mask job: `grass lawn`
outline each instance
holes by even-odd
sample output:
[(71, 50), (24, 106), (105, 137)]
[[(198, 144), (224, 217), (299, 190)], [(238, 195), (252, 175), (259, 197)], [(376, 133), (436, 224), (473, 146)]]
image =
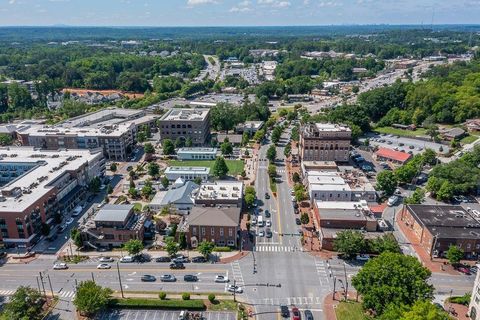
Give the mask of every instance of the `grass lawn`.
[[(189, 167), (195, 167), (193, 166), (202, 167), (209, 167), (212, 173), (213, 173), (214, 160), (196, 160), (186, 161), (172, 160), (167, 162), (170, 166)], [(237, 175), (241, 174), (244, 169), (244, 162), (241, 160), (225, 160), (226, 163), (229, 170), (229, 175)]]
[(414, 131), (408, 130), (404, 130), (391, 127), (378, 127), (373, 130), (379, 133), (389, 134), (407, 137), (424, 136), (426, 136), (426, 129), (422, 128), (418, 128)]
[(472, 143), (479, 138), (478, 136), (469, 134), (469, 135), (461, 139), (460, 142), (463, 144), (467, 144)]
[(213, 311), (223, 311), (227, 310), (229, 311), (233, 311), (237, 310), (237, 303), (232, 300), (215, 300), (213, 304), (208, 305), (208, 310)]
[(365, 316), (362, 308), (361, 303), (356, 302), (352, 302), (348, 301), (350, 302), (341, 302), (337, 307), (335, 311), (336, 311), (336, 315), (338, 320), (365, 320), (372, 319), (366, 316)]

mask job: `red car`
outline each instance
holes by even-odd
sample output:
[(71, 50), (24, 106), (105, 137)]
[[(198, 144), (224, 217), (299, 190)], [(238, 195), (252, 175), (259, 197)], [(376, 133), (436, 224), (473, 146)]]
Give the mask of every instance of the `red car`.
[(292, 320), (301, 320), (301, 314), (298, 308), (297, 307), (293, 307), (292, 310)]
[(465, 267), (458, 267), (457, 270), (462, 273), (466, 275), (470, 275), (471, 273), (469, 269)]

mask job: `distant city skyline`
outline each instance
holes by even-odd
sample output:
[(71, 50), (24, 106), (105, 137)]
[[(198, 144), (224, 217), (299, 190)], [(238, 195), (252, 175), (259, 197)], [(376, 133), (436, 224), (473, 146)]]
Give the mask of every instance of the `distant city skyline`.
[(45, 26), (58, 25), (81, 26), (261, 26), (375, 24), (414, 24), (418, 25), (443, 24), (480, 24), (480, 0), (430, 0), (426, 1), (402, 0), (234, 0), (96, 0), (0, 0), (0, 26)]

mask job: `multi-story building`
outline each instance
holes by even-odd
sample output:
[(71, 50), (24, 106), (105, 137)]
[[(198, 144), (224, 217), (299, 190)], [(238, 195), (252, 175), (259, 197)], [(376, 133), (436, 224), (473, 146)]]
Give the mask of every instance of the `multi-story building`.
[(351, 137), (351, 129), (343, 125), (333, 124), (318, 123), (302, 125), (300, 137), (300, 158), (304, 161), (329, 161), (348, 162), (349, 158), (349, 154)]
[(406, 205), (401, 212), (401, 221), (410, 229), (411, 229), (419, 242), (421, 247), (431, 256), (444, 256), (446, 252), (451, 245), (456, 245), (464, 251), (465, 258), (472, 259), (477, 257), (480, 250), (480, 218), (475, 213), (465, 209), (461, 206), (455, 205)]
[(40, 238), (43, 224), (54, 226), (55, 216), (68, 212), (75, 207), (84, 195), (90, 181), (95, 177), (102, 177), (105, 173), (105, 160), (103, 155), (100, 151), (82, 150), (66, 150), (56, 151), (40, 150), (29, 147), (0, 148), (0, 226), (1, 234), (0, 238), (6, 246), (30, 247)]
[(243, 198), (243, 183), (239, 181), (217, 181), (209, 183), (202, 183), (196, 194), (195, 199), (195, 205), (200, 206), (198, 205), (213, 206), (219, 205), (228, 206), (242, 208)]
[[(468, 314), (472, 320), (478, 320), (480, 316), (480, 273), (477, 272), (472, 292), (471, 296), (471, 300), (469, 305)], [(480, 264), (476, 266), (480, 268)]]
[(189, 137), (192, 141), (193, 146), (204, 146), (210, 139), (210, 109), (180, 109), (174, 108), (165, 114), (159, 121), (160, 136), (161, 140), (168, 139), (175, 140), (178, 138), (186, 141)]
[(102, 110), (70, 119), (53, 126), (38, 124), (24, 125), (17, 130), (16, 133), (18, 139), (22, 145), (50, 150), (67, 149), (94, 149), (101, 148), (107, 158), (114, 160), (125, 160), (136, 142), (136, 135), (141, 127), (148, 126), (154, 131), (156, 127), (155, 123), (159, 116), (153, 115), (148, 115), (142, 110), (119, 109), (115, 108), (108, 108)]
[(200, 186), (191, 181), (188, 181), (182, 185), (176, 188), (165, 191), (161, 191), (157, 192), (152, 200), (148, 206), (151, 210), (159, 211), (163, 208), (167, 206), (171, 206), (177, 213), (184, 214), (189, 214), (190, 210), (194, 205), (194, 198), (199, 187)]
[(80, 226), (81, 235), (86, 244), (94, 248), (104, 247), (105, 248), (119, 247), (126, 242), (133, 239), (143, 240), (144, 236), (144, 228), (146, 217), (143, 213), (136, 214), (133, 209), (135, 205), (114, 205), (106, 204), (98, 211), (94, 217)]

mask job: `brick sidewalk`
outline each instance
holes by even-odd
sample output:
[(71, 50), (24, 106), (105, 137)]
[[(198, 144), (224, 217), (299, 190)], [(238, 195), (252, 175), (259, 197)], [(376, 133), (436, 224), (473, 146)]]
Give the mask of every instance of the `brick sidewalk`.
[[(344, 297), (344, 293), (339, 291), (337, 291), (335, 297), (335, 301), (333, 298), (333, 292), (329, 294), (324, 298), (323, 307), (324, 312), (325, 316), (325, 319), (330, 320), (335, 320), (337, 319), (335, 310), (336, 306), (340, 303), (340, 298), (343, 302)], [(348, 291), (348, 300), (350, 300), (355, 301), (357, 297), (355, 292)]]

